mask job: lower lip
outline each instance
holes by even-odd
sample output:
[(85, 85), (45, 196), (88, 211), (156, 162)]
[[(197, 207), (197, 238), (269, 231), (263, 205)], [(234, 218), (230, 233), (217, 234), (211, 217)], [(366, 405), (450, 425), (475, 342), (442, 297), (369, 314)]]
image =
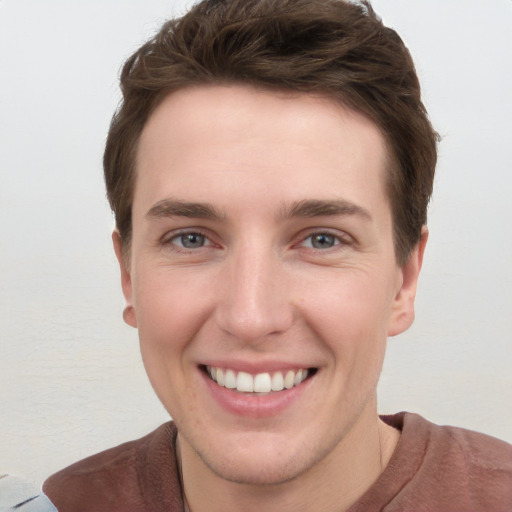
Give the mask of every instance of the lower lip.
[(309, 387), (313, 377), (307, 379), (297, 386), (277, 392), (273, 392), (266, 395), (255, 395), (247, 393), (242, 393), (220, 386), (209, 377), (204, 371), (200, 370), (201, 373), (208, 390), (215, 400), (222, 408), (235, 415), (251, 418), (265, 418), (275, 416), (281, 413), (299, 399)]

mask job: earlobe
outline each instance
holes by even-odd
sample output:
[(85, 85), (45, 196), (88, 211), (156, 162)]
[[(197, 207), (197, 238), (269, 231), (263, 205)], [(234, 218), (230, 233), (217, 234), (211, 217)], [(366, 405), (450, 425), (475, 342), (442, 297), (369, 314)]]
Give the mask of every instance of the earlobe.
[(407, 261), (400, 269), (401, 275), (401, 282), (393, 303), (390, 323), (388, 331), (388, 336), (395, 336), (405, 331), (412, 325), (415, 315), (414, 305), (418, 280), (422, 265), (425, 248), (428, 237), (428, 230), (426, 226), (423, 226), (420, 240), (416, 246), (412, 251)]
[(133, 327), (137, 327), (136, 317), (132, 299), (132, 285), (131, 276), (125, 252), (123, 249), (123, 243), (120, 234), (116, 228), (112, 233), (112, 237), (114, 249), (120, 268), (122, 289), (125, 299), (126, 304), (123, 313), (123, 320), (129, 325)]

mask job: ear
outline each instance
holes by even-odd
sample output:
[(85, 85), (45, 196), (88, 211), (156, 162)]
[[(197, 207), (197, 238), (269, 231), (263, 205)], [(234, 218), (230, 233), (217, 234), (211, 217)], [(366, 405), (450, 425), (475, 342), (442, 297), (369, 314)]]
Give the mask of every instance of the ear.
[(133, 306), (132, 291), (132, 283), (129, 265), (126, 255), (123, 249), (123, 243), (120, 234), (116, 228), (112, 233), (112, 237), (114, 249), (120, 268), (122, 289), (125, 299), (126, 305), (123, 314), (124, 321), (129, 325), (133, 327), (137, 327), (135, 311)]
[(415, 316), (414, 304), (418, 280), (422, 265), (425, 248), (428, 237), (428, 230), (426, 226), (423, 226), (420, 240), (416, 246), (411, 252), (407, 261), (400, 269), (398, 288), (392, 307), (390, 324), (388, 330), (388, 336), (395, 336), (407, 330), (413, 323)]

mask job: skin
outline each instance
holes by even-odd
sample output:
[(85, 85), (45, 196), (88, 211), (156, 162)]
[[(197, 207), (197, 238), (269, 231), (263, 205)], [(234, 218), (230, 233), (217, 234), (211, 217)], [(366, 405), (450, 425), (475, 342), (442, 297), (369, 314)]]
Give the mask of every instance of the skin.
[[(136, 183), (133, 206), (133, 234), (128, 256), (123, 257), (122, 242), (116, 232), (113, 238), (121, 269), (126, 323), (138, 328), (144, 364), (155, 391), (178, 426), (180, 454), (186, 498), (192, 511), (261, 510), (345, 510), (377, 479), (391, 456), (400, 434), (379, 421), (376, 404), (376, 388), (383, 361), (387, 337), (405, 331), (413, 321), (416, 286), (426, 239), (426, 230), (404, 267), (397, 266), (393, 245), (391, 210), (384, 186), (388, 153), (380, 130), (365, 117), (326, 98), (305, 94), (277, 93), (236, 85), (187, 88), (169, 95), (158, 107), (145, 125), (138, 150)], [(270, 414), (239, 414), (227, 409), (214, 397), (202, 365), (248, 367), (256, 370), (286, 366), (316, 369), (291, 402)], [(312, 200), (336, 205), (335, 214), (324, 209), (306, 214), (296, 206)], [(196, 208), (185, 213), (182, 202), (211, 205), (207, 218)], [(259, 400), (263, 408), (269, 399), (240, 396), (242, 401)], [(182, 246), (193, 239), (193, 247)]]

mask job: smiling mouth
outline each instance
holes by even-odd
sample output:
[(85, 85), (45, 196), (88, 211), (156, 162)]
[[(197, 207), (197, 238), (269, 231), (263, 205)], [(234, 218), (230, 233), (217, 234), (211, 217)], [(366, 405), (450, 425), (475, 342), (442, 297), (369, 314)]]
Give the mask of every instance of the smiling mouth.
[(259, 373), (255, 375), (246, 372), (210, 366), (204, 366), (205, 373), (218, 385), (237, 392), (262, 395), (288, 390), (299, 385), (316, 372), (316, 368), (305, 368), (294, 370), (278, 371), (270, 373)]

